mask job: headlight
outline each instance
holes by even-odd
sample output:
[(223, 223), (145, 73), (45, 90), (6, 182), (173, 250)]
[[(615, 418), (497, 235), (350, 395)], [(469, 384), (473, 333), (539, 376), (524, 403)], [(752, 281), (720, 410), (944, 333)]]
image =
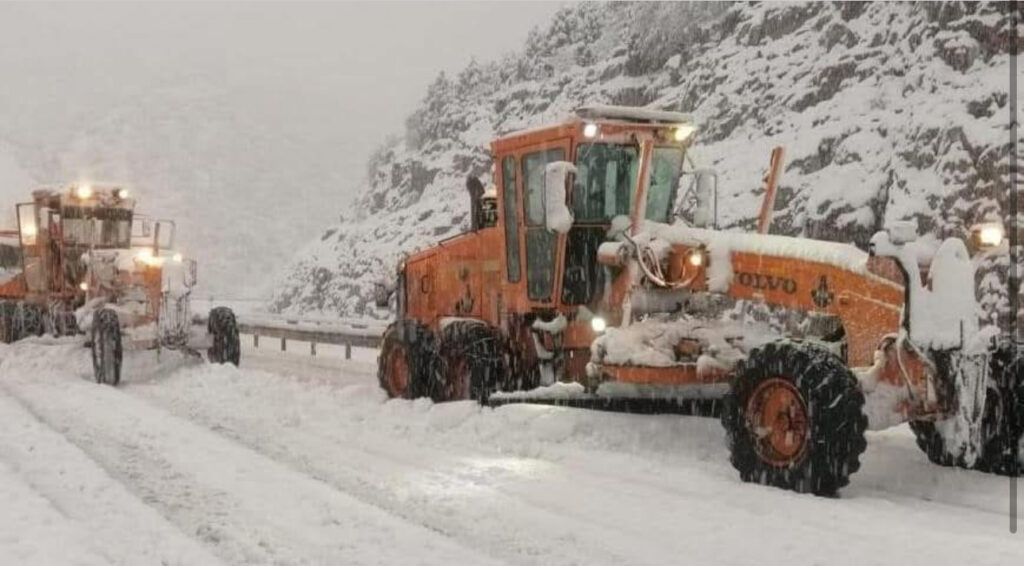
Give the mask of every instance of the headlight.
[(979, 243), (983, 246), (990, 247), (997, 247), (1002, 243), (1005, 233), (1003, 226), (998, 223), (988, 223), (976, 227), (974, 231), (976, 232)]
[(597, 124), (593, 123), (587, 123), (584, 127), (583, 131), (584, 137), (589, 138), (594, 138), (598, 133), (598, 128)]
[(701, 267), (704, 263), (704, 256), (702, 251), (698, 249), (694, 249), (689, 252), (687, 260), (690, 265), (696, 267)]
[(128, 190), (124, 188), (120, 188), (115, 191), (115, 196), (119, 199), (127, 199), (129, 195), (129, 191)]
[(79, 285), (79, 288), (83, 291), (88, 291), (89, 287), (88, 283), (86, 281), (82, 281)]
[(599, 316), (596, 316), (591, 319), (592, 330), (597, 333), (601, 333), (605, 331), (607, 326), (606, 322), (604, 318)]
[(164, 261), (164, 257), (158, 257), (153, 255), (153, 251), (149, 248), (143, 248), (137, 253), (136, 258), (137, 260), (142, 262), (151, 267), (158, 267), (162, 265)]
[(181, 253), (176, 253), (172, 256), (172, 260), (176, 263), (180, 263), (183, 261), (183, 257)]
[(676, 142), (682, 142), (688, 139), (696, 130), (695, 126), (687, 125), (681, 125), (675, 130), (673, 136)]
[(91, 186), (87, 184), (77, 186), (75, 190), (75, 195), (80, 199), (86, 199), (90, 198), (93, 194), (93, 190)]

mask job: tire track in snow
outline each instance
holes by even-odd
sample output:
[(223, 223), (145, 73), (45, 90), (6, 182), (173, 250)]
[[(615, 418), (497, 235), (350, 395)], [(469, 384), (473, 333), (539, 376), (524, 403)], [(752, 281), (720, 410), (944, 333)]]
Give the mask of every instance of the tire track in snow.
[[(0, 379), (0, 422), (0, 460), (32, 490), (51, 504), (64, 519), (88, 534), (88, 540), (81, 542), (101, 555), (104, 563), (129, 565), (142, 564), (163, 564), (169, 566), (197, 566), (222, 564), (214, 556), (134, 495), (84, 452), (47, 424), (14, 397), (5, 383)], [(25, 533), (11, 534), (25, 538)], [(45, 558), (41, 563), (54, 563)]]
[[(932, 558), (942, 562), (954, 555), (979, 563), (999, 563), (1022, 554), (1005, 545), (991, 546), (1002, 524), (988, 528), (978, 523), (976, 515), (950, 513), (946, 506), (915, 500), (904, 506), (873, 498), (830, 500), (742, 484), (727, 473), (729, 466), (711, 466), (711, 471), (659, 465), (639, 459), (603, 454), (590, 467), (577, 463), (501, 457), (456, 445), (439, 452), (416, 438), (398, 439), (381, 432), (350, 439), (310, 423), (322, 418), (337, 431), (346, 425), (322, 413), (298, 414), (296, 427), (257, 402), (248, 410), (226, 416), (212, 397), (225, 394), (221, 372), (234, 370), (200, 368), (186, 376), (177, 376), (159, 385), (128, 390), (277, 459), (284, 460), (367, 501), (418, 522), (428, 523), (472, 544), (513, 559), (546, 563), (630, 564), (661, 563), (681, 556), (721, 563), (726, 548), (736, 563), (748, 563), (772, 553), (792, 554), (791, 540), (815, 540), (811, 553), (844, 556), (851, 564), (871, 559), (878, 554), (866, 545), (851, 553), (850, 542), (878, 538), (906, 548), (907, 555)], [(225, 395), (248, 399), (260, 392), (245, 387), (245, 378), (267, 388), (275, 406), (286, 407), (299, 401), (261, 374), (250, 378), (236, 371)], [(874, 527), (880, 516), (883, 522), (928, 526), (908, 541), (896, 531)], [(181, 390), (185, 382), (210, 384), (197, 391)], [(959, 535), (956, 549), (948, 548), (949, 535)], [(757, 549), (743, 543), (748, 540), (762, 541)], [(409, 418), (427, 419), (429, 415), (410, 413)], [(688, 525), (684, 537), (678, 525)], [(677, 481), (665, 478), (669, 471)], [(299, 405), (300, 413), (310, 408)]]
[(410, 524), (354, 499), (325, 484), (120, 391), (92, 384), (69, 376), (33, 375), (31, 380), (5, 378), (5, 387), (55, 430), (107, 468), (116, 479), (186, 532), (194, 533), (207, 547), (231, 564), (488, 564), (494, 562), (418, 525)]

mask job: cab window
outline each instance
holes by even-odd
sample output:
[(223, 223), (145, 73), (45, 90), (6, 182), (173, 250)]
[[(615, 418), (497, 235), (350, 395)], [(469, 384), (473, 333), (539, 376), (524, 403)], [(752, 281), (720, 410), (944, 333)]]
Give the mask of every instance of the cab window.
[(576, 222), (587, 223), (609, 223), (616, 215), (629, 215), (639, 167), (639, 151), (636, 146), (593, 143), (578, 146), (576, 162), (577, 172), (573, 189), (573, 211)]
[(548, 230), (545, 224), (544, 204), (545, 192), (545, 174), (547, 164), (565, 160), (565, 151), (561, 148), (527, 153), (522, 158), (522, 170), (524, 185), (526, 230), (527, 294), (532, 301), (547, 302), (551, 300), (554, 280), (557, 234)]
[(653, 221), (667, 223), (675, 197), (683, 163), (683, 149), (676, 147), (656, 147), (653, 152), (650, 169), (650, 181), (647, 192), (647, 198), (645, 219)]
[(519, 282), (521, 275), (520, 269), (519, 244), (518, 193), (516, 183), (516, 165), (514, 157), (508, 156), (502, 160), (502, 190), (504, 214), (507, 266), (507, 276), (509, 282)]

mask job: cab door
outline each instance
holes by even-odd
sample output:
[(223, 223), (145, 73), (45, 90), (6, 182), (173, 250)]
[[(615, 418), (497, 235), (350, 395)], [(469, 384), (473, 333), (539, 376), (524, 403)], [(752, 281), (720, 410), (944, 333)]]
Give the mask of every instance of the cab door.
[(47, 291), (47, 267), (44, 262), (43, 252), (48, 244), (48, 230), (42, 224), (38, 209), (34, 203), (23, 203), (16, 206), (20, 241), (22, 253), (23, 271), (26, 286), (29, 293), (42, 293)]
[(561, 275), (561, 259), (565, 236), (548, 230), (546, 220), (546, 168), (548, 164), (559, 161), (568, 161), (570, 154), (570, 140), (565, 138), (524, 149), (518, 152), (518, 182), (522, 196), (522, 206), (521, 217), (523, 221), (520, 255), (525, 258), (526, 299), (529, 306), (542, 308), (553, 307), (556, 302)]

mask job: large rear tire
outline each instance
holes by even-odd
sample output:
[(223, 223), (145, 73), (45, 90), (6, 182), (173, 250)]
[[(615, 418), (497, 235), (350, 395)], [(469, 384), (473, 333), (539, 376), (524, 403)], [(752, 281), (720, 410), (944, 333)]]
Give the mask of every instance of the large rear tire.
[(475, 400), (485, 404), (492, 391), (505, 382), (504, 349), (499, 335), (496, 330), (483, 323), (473, 322), (454, 322), (445, 327), (442, 333), (435, 375), (435, 401)]
[(94, 375), (97, 383), (114, 386), (118, 385), (121, 377), (121, 370), (123, 355), (121, 329), (116, 312), (110, 309), (100, 309), (94, 315), (91, 332), (91, 347)]
[(838, 357), (822, 348), (806, 343), (780, 341), (752, 350), (744, 368), (738, 372), (723, 403), (722, 421), (727, 433), (732, 463), (743, 480), (795, 491), (830, 496), (849, 483), (849, 476), (860, 468), (859, 457), (866, 447), (867, 418), (863, 413), (864, 397), (853, 374)]
[(236, 318), (232, 310), (226, 307), (215, 307), (210, 312), (208, 318), (208, 332), (212, 338), (212, 344), (207, 353), (209, 361), (215, 364), (222, 364), (229, 363), (238, 366), (240, 362), (240, 340)]
[(433, 335), (427, 328), (415, 321), (409, 320), (398, 320), (390, 325), (384, 333), (378, 361), (378, 377), (380, 386), (390, 398), (415, 399), (429, 394), (429, 378), (433, 369), (436, 353)]

